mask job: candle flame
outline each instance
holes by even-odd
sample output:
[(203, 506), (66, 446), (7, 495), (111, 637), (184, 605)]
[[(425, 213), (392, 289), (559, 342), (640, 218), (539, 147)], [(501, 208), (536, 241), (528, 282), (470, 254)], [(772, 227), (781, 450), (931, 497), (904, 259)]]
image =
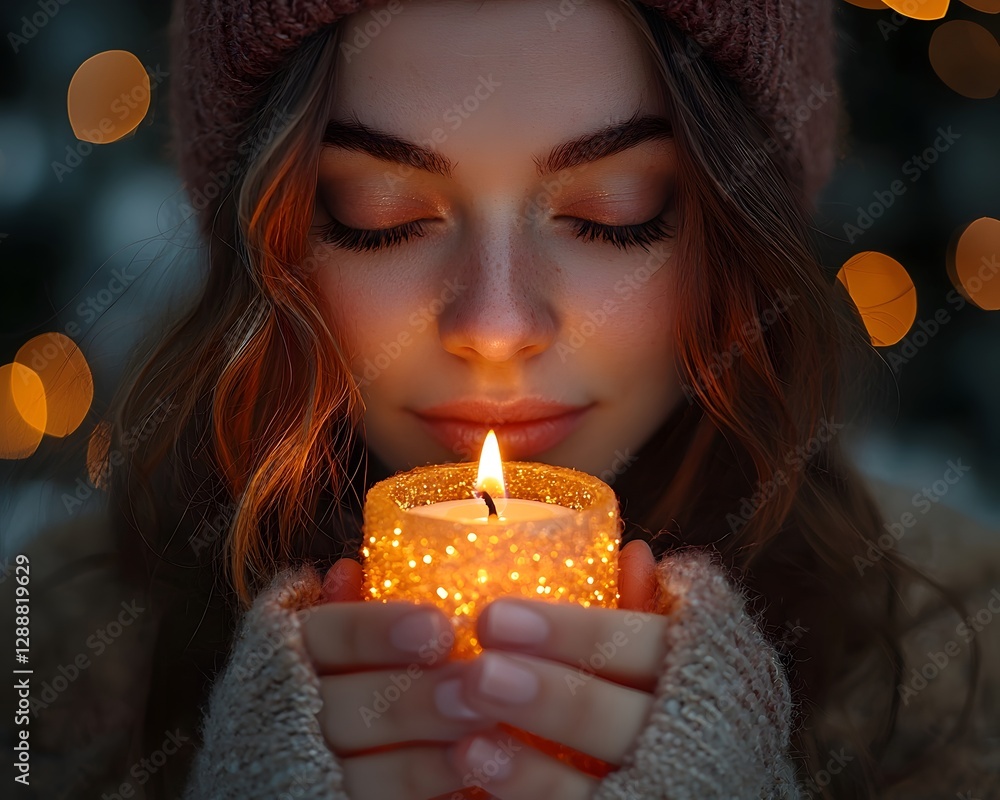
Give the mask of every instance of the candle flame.
[(494, 431), (490, 429), (485, 439), (482, 447), (476, 485), (476, 490), (489, 492), (494, 499), (506, 498), (502, 461), (499, 450), (498, 441)]

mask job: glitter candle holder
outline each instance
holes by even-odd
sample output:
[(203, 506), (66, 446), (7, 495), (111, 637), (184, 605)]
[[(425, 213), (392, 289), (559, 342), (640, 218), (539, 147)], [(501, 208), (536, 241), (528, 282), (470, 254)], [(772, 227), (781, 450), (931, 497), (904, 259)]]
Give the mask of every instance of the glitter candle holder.
[(475, 635), (475, 616), (488, 601), (505, 595), (610, 607), (617, 607), (618, 544), (624, 527), (618, 512), (618, 501), (610, 487), (598, 478), (574, 469), (531, 462), (504, 462), (503, 471), (508, 497), (557, 504), (578, 512), (546, 520), (493, 521), (479, 524), (428, 517), (407, 511), (417, 506), (473, 497), (477, 478), (477, 463), (463, 463), (418, 467), (377, 483), (367, 493), (364, 514), (365, 599), (372, 601), (404, 600), (435, 604), (452, 618), (455, 633), (454, 658), (470, 658), (483, 650)]

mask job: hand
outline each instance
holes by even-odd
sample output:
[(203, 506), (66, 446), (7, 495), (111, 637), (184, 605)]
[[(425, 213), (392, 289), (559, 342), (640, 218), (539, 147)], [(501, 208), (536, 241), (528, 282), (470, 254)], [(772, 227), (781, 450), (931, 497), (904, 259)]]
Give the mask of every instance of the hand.
[[(635, 541), (623, 548), (619, 560), (619, 609), (587, 608), (573, 604), (506, 598), (487, 604), (477, 622), (477, 634), (484, 647), (483, 654), (466, 665), (461, 675), (461, 702), (489, 718), (569, 746), (617, 766), (647, 721), (665, 654), (664, 633), (666, 617), (650, 612), (655, 601), (655, 561), (646, 542)], [(569, 765), (517, 741), (498, 728), (466, 734), (448, 752), (465, 785), (479, 785), (501, 800), (529, 800), (557, 797), (561, 800), (584, 800), (591, 797), (600, 781)]]
[[(404, 800), (422, 800), (454, 790), (460, 783), (445, 753), (448, 745), (474, 729), (491, 727), (458, 700), (460, 662), (448, 661), (453, 638), (450, 620), (436, 607), (405, 602), (371, 603), (362, 601), (362, 566), (350, 559), (341, 559), (330, 569), (324, 582), (324, 603), (302, 612), (302, 634), (307, 653), (319, 677), (323, 707), (317, 716), (326, 742), (343, 765), (346, 791), (353, 800), (383, 800), (388, 797)], [(369, 749), (406, 743), (415, 745), (368, 754)], [(435, 700), (451, 711), (448, 719), (436, 712)]]

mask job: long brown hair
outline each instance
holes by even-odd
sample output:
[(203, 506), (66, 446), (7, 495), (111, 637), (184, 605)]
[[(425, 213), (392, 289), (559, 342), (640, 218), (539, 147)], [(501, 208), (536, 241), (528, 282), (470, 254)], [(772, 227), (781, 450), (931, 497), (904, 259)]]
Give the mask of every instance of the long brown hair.
[[(656, 12), (633, 0), (620, 0), (660, 70), (678, 150), (677, 308), (675, 339), (679, 373), (688, 399), (645, 447), (640, 461), (615, 484), (632, 537), (647, 537), (657, 557), (676, 547), (695, 545), (716, 549), (739, 581), (788, 669), (798, 710), (793, 748), (802, 776), (816, 775), (833, 747), (848, 745), (857, 758), (820, 793), (828, 797), (867, 796), (890, 780), (877, 765), (895, 727), (902, 665), (897, 598), (909, 580), (928, 580), (891, 551), (865, 571), (854, 565), (884, 524), (864, 481), (845, 457), (836, 431), (847, 422), (845, 379), (872, 350), (850, 301), (819, 263), (802, 195), (765, 144), (774, 134), (741, 102), (737, 89), (705, 58), (673, 59), (691, 44)], [(325, 536), (328, 556), (357, 555), (358, 472), (367, 455), (359, 432), (361, 399), (349, 365), (321, 311), (307, 235), (316, 186), (318, 157), (338, 54), (339, 24), (304, 43), (274, 82), (248, 129), (247, 145), (208, 234), (207, 274), (197, 302), (149, 351), (140, 354), (112, 409), (113, 443), (168, 397), (175, 410), (111, 477), (111, 506), (119, 515), (122, 552), (136, 574), (191, 593), (217, 591), (227, 600), (226, 628), (282, 565), (308, 559), (317, 536)], [(862, 686), (876, 704), (869, 729), (843, 731), (824, 725), (848, 699), (847, 686)], [(752, 175), (735, 183), (748, 152), (758, 153)]]

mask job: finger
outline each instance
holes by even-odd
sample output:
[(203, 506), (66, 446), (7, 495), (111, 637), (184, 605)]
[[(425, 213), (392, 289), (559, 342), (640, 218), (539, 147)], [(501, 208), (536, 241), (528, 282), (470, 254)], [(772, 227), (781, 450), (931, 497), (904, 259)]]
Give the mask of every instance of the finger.
[(458, 785), (458, 777), (447, 755), (446, 745), (422, 746), (396, 748), (392, 750), (343, 759), (345, 790), (351, 800), (424, 800), (442, 795), (448, 798)]
[(376, 667), (407, 665), (416, 659), (428, 667), (441, 662), (450, 654), (455, 637), (450, 619), (434, 606), (400, 601), (382, 603), (359, 601), (344, 601), (313, 606), (298, 612), (304, 644), (318, 674), (325, 674)]
[(650, 693), (613, 683), (591, 674), (584, 677), (564, 665), (527, 655), (487, 650), (472, 662), (462, 678), (462, 700), (474, 710), (487, 716), (573, 748), (607, 762), (619, 764), (640, 731), (651, 710), (653, 697)]
[(527, 800), (537, 798), (558, 798), (562, 800), (588, 800), (596, 790), (598, 781), (562, 762), (498, 730), (487, 735), (482, 733), (469, 735), (448, 749), (448, 755), (453, 767), (461, 776), (462, 786), (478, 786), (500, 800)]
[(363, 567), (356, 561), (349, 558), (341, 558), (329, 570), (324, 578), (322, 602), (353, 601), (361, 600), (363, 592)]
[(655, 568), (655, 559), (648, 544), (642, 540), (633, 540), (624, 547), (619, 556), (619, 574), (618, 579), (619, 593), (618, 608), (623, 609), (632, 609), (645, 612), (653, 612), (653, 602), (657, 586)]
[[(493, 723), (461, 702), (460, 671), (467, 666), (459, 661), (438, 668), (426, 669), (414, 662), (404, 670), (380, 670), (320, 678), (320, 691), (323, 707), (317, 716), (324, 736), (331, 749), (343, 756), (380, 746), (422, 741), (451, 742), (475, 729), (489, 728)], [(446, 714), (439, 713), (439, 705), (444, 708)]]
[(665, 635), (666, 616), (629, 610), (584, 607), (576, 604), (507, 597), (488, 603), (477, 621), (477, 634), (484, 648), (514, 650), (539, 656), (599, 674), (603, 677), (649, 691), (654, 687), (666, 653)]

